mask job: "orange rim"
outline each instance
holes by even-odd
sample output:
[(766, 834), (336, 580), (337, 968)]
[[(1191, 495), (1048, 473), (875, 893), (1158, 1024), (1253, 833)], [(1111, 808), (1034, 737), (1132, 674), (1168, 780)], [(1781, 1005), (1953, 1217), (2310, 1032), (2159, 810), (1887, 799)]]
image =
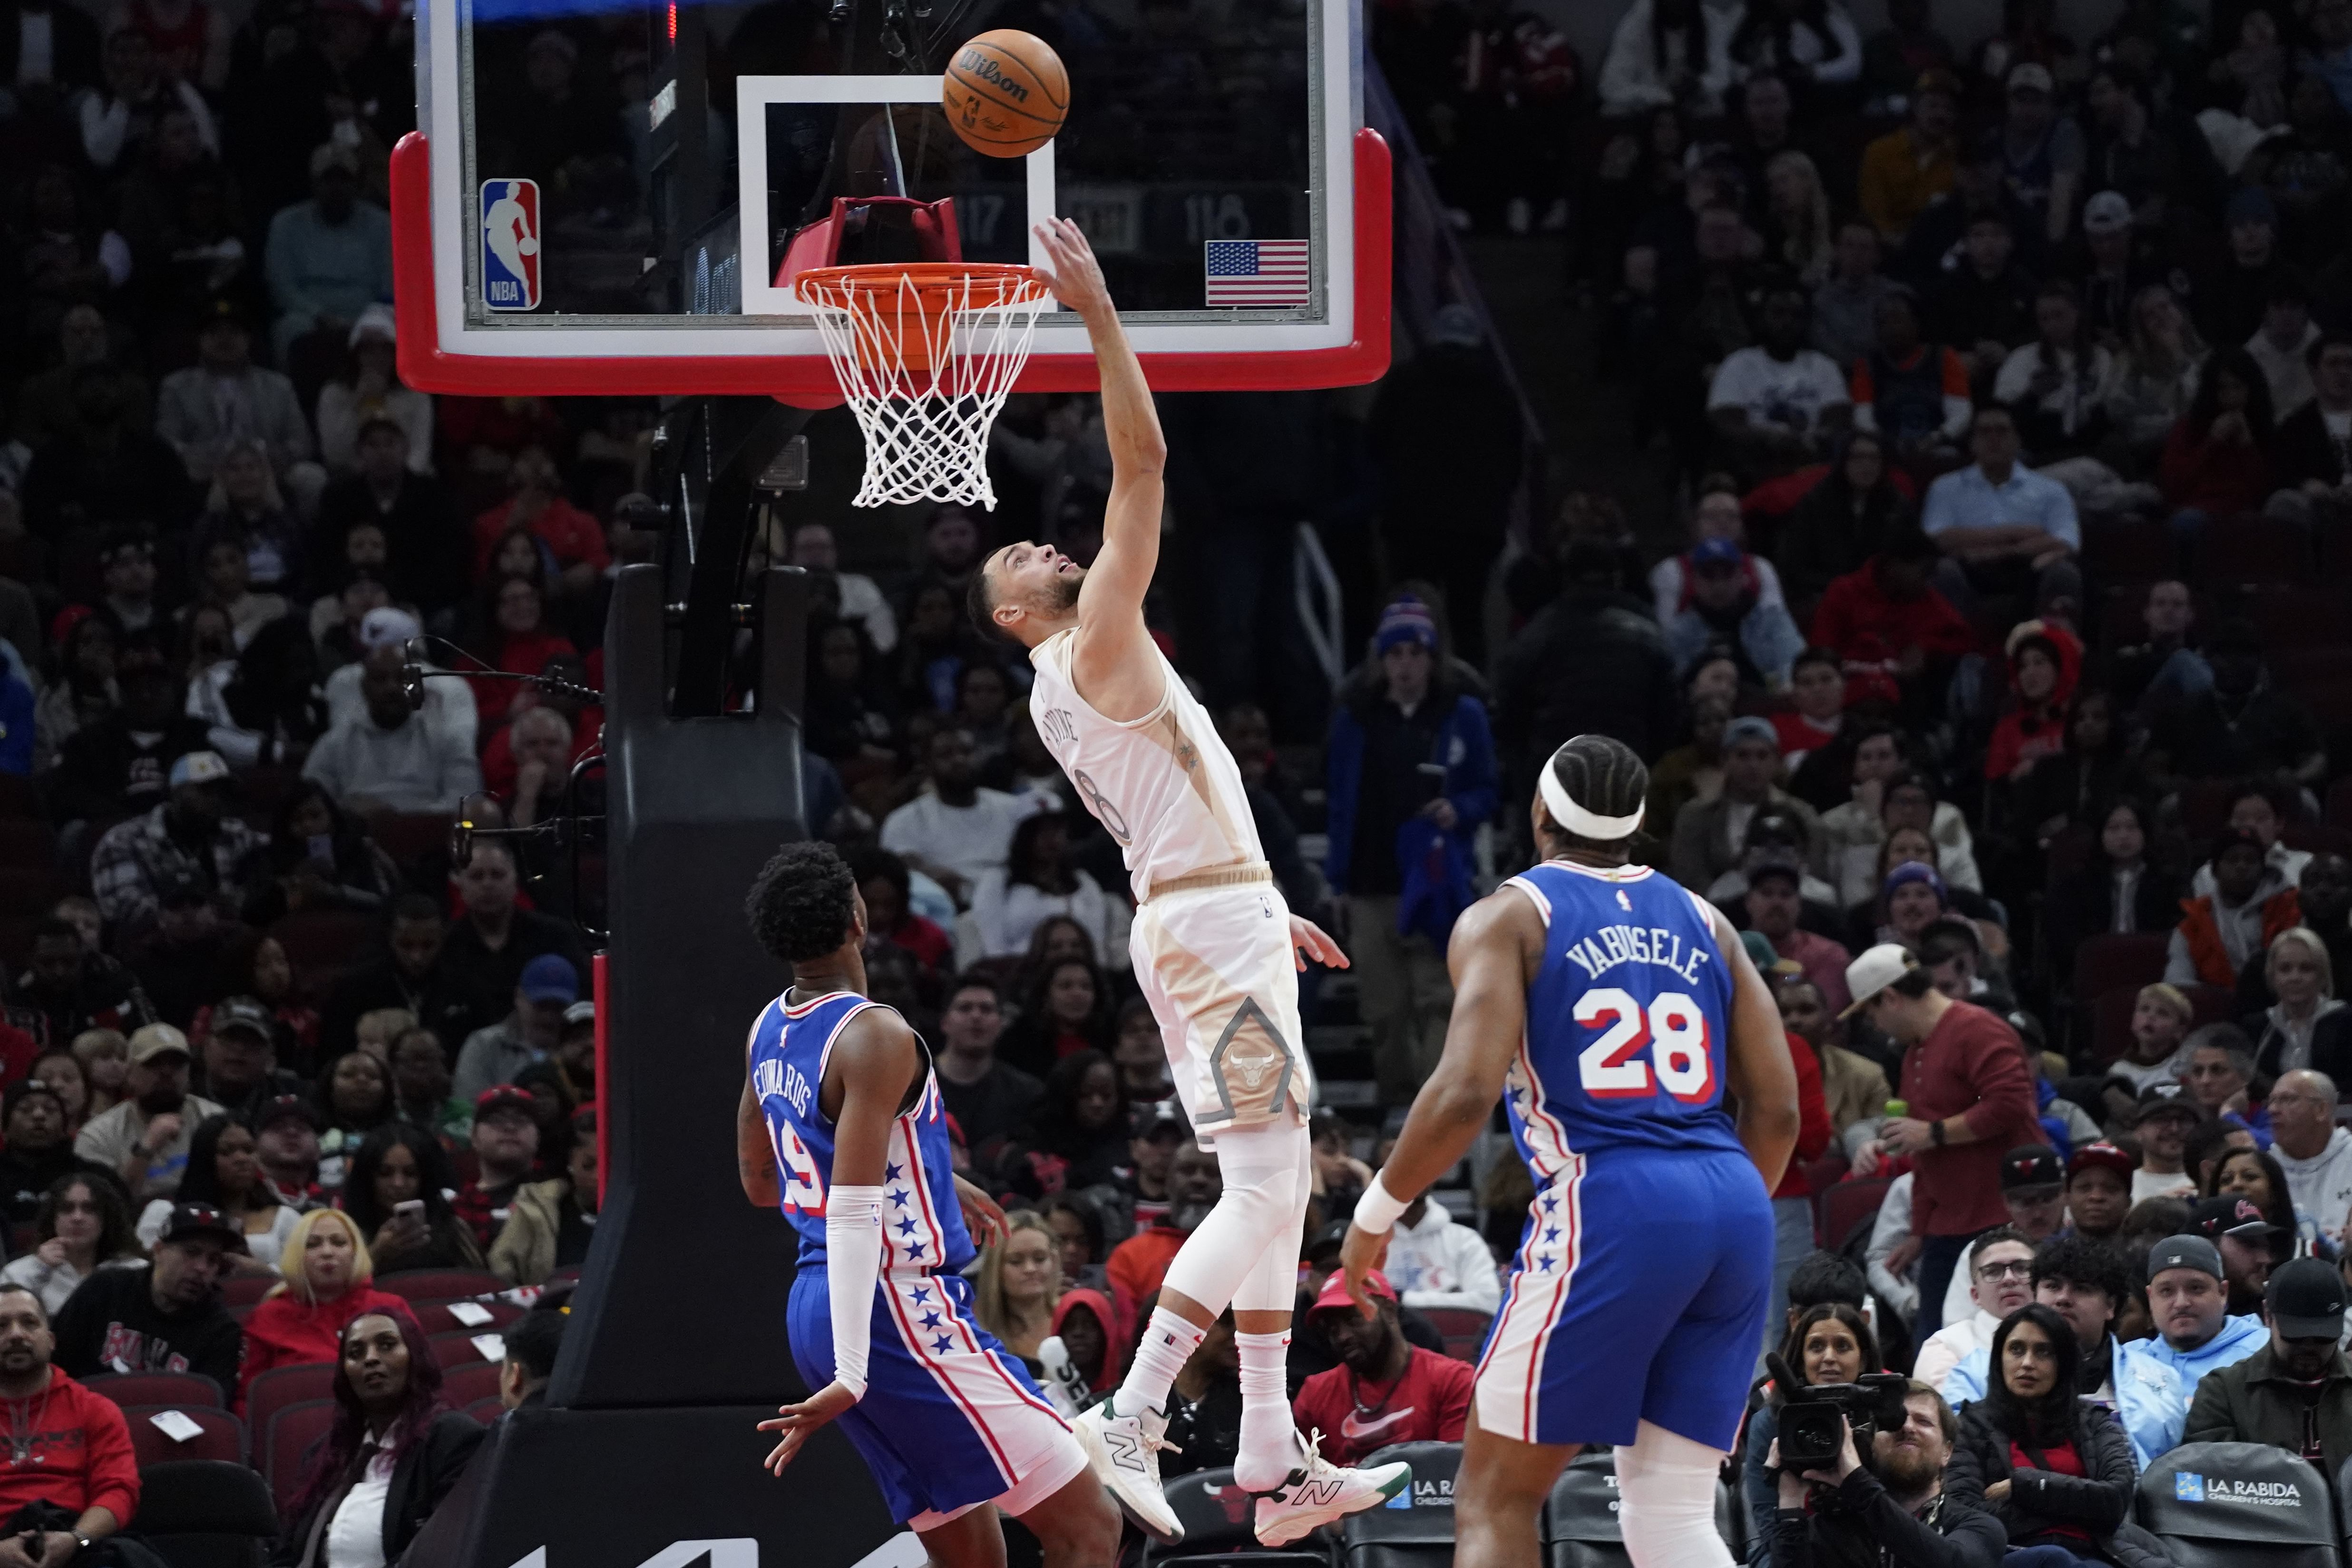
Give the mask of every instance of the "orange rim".
[(853, 308), (860, 300), (910, 286), (928, 310), (939, 305), (954, 306), (967, 299), (992, 306), (1038, 298), (1047, 290), (1043, 277), (1026, 265), (929, 262), (838, 267), (808, 269), (793, 279), (793, 291), (837, 308)]

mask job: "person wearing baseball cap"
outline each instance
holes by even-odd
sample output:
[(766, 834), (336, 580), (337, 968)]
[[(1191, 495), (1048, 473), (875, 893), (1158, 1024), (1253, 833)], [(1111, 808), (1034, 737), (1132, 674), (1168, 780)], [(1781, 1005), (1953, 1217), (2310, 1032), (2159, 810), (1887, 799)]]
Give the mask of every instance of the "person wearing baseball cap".
[(1381, 1270), (1366, 1273), (1362, 1286), (1379, 1311), (1366, 1319), (1349, 1296), (1345, 1273), (1331, 1273), (1307, 1315), (1308, 1328), (1325, 1338), (1341, 1364), (1307, 1378), (1292, 1401), (1298, 1429), (1322, 1431), (1325, 1456), (1332, 1464), (1354, 1468), (1374, 1450), (1397, 1442), (1462, 1440), (1475, 1380), (1470, 1364), (1410, 1343), (1402, 1330), (1399, 1295)]
[[(1811, 807), (1777, 786), (1781, 763), (1777, 732), (1768, 718), (1745, 715), (1726, 724), (1720, 744), (1725, 782), (1722, 792), (1714, 800), (1685, 805), (1675, 816), (1669, 861), (1670, 873), (1686, 887), (1705, 891), (1727, 873), (1738, 870), (1747, 846), (1745, 826), (1738, 835), (1731, 831), (1735, 814), (1747, 825), (1765, 816), (1789, 818), (1798, 824), (1807, 846), (1820, 841), (1820, 821)], [(1715, 545), (1738, 549), (1729, 540), (1705, 538), (1693, 552), (1694, 559)], [(1693, 566), (1693, 592), (1696, 596), (1705, 568), (1703, 563)]]
[(2232, 1313), (2258, 1314), (2262, 1310), (2278, 1239), (2287, 1234), (2270, 1222), (2252, 1198), (2235, 1193), (2202, 1198), (2192, 1206), (2187, 1231), (2212, 1241), (2223, 1260), (2229, 1309)]
[(75, 1141), (77, 1155), (114, 1171), (129, 1188), (135, 1206), (177, 1193), (196, 1124), (223, 1110), (218, 1103), (189, 1092), (192, 1056), (185, 1034), (167, 1023), (143, 1025), (130, 1036), (125, 1099), (86, 1123)]
[(230, 768), (217, 751), (205, 748), (184, 751), (170, 761), (164, 774), (168, 793), (163, 802), (105, 831), (91, 853), (91, 887), (109, 926), (135, 934), (151, 929), (160, 917), (162, 893), (174, 883), (193, 883), (208, 893), (234, 902), (243, 891), (233, 880), (237, 869), (247, 864), (265, 841), (241, 821), (227, 816)]
[(2137, 1375), (2157, 1385), (2168, 1372), (2177, 1379), (2182, 1400), (2180, 1418), (2168, 1426), (2168, 1440), (2155, 1451), (2160, 1452), (2179, 1444), (2188, 1405), (2204, 1376), (2250, 1358), (2265, 1343), (2268, 1333), (2260, 1316), (2228, 1314), (2228, 1275), (2219, 1249), (2206, 1237), (2184, 1234), (2162, 1239), (2151, 1251), (2147, 1261), (2147, 1296), (2157, 1336), (2119, 1345), (2116, 1371), (2117, 1381)]
[(1978, 1234), (2009, 1221), (1999, 1182), (2004, 1152), (2043, 1140), (2032, 1080), (2018, 1034), (2003, 1019), (1970, 1002), (1954, 1000), (1935, 988), (1931, 973), (1900, 943), (1885, 943), (1867, 949), (1848, 967), (1849, 1018), (1859, 1017), (1903, 1049), (1897, 1093), (1906, 1103), (1906, 1114), (1885, 1118), (1876, 1137), (1861, 1146), (1873, 1166), (1881, 1156), (1914, 1156), (1913, 1234), (1920, 1239), (1920, 1317), (1914, 1333), (1923, 1345), (1941, 1325), (1945, 1296), (1962, 1255)]
[(474, 1100), (474, 1119), (470, 1140), (478, 1168), (477, 1176), (460, 1186), (451, 1205), (460, 1219), (471, 1227), (480, 1248), (487, 1254), (506, 1221), (516, 1194), (530, 1176), (541, 1145), (537, 1102), (527, 1091), (503, 1082), (482, 1091)]
[[(2258, 1442), (2312, 1458), (2335, 1476), (2352, 1457), (2352, 1368), (2339, 1346), (2347, 1312), (2347, 1289), (2334, 1266), (2312, 1257), (2284, 1262), (2270, 1277), (2262, 1310), (2271, 1333), (2270, 1342), (2242, 1362), (2213, 1373), (2200, 1382), (2187, 1416), (2183, 1442)], [(2310, 1453), (2315, 1437), (2319, 1453)]]
[(2009, 1223), (2036, 1245), (2059, 1230), (2065, 1217), (2063, 1166), (2055, 1150), (2044, 1145), (2028, 1145), (2011, 1149), (2002, 1158), (2000, 1177), (2001, 1194), (2009, 1213)]
[(251, 996), (230, 997), (200, 1013), (193, 1027), (199, 1061), (198, 1082), (207, 1096), (237, 1114), (247, 1114), (273, 1096), (301, 1092), (305, 1085), (295, 1075), (276, 1069), (276, 1019), (268, 1007)]
[(2131, 1185), (2137, 1167), (2136, 1159), (2124, 1149), (2104, 1139), (2079, 1146), (2068, 1160), (2065, 1190), (2070, 1234), (2097, 1240), (2111, 1240), (2119, 1236), (2131, 1203)]
[(175, 1204), (157, 1238), (147, 1270), (99, 1268), (54, 1317), (57, 1364), (78, 1379), (111, 1372), (187, 1371), (210, 1378), (221, 1388), (224, 1405), (236, 1389), (242, 1352), (242, 1329), (220, 1301), (216, 1284), (226, 1271), (226, 1258), (247, 1252), (247, 1241), (236, 1223), (211, 1204)]
[(459, 1051), (454, 1073), (453, 1092), (461, 1100), (475, 1101), (494, 1085), (511, 1082), (523, 1068), (554, 1051), (561, 1045), (565, 1013), (580, 998), (578, 973), (567, 957), (549, 952), (531, 958), (523, 965), (514, 994), (512, 1011), (502, 1021), (470, 1034)]
[(2205, 1118), (2193, 1098), (2178, 1083), (2157, 1083), (2142, 1092), (2128, 1122), (2140, 1145), (2140, 1163), (2132, 1178), (2132, 1200), (2135, 1204), (2152, 1197), (2195, 1197), (2196, 1179), (2185, 1167), (2188, 1139)]
[(1794, 851), (1771, 850), (1753, 856), (1746, 873), (1745, 908), (1748, 929), (1766, 937), (1777, 960), (1790, 960), (1818, 990), (1822, 1003), (1832, 1011), (1843, 1011), (1850, 1002), (1843, 974), (1851, 956), (1842, 944), (1802, 927), (1804, 871), (1801, 856)]

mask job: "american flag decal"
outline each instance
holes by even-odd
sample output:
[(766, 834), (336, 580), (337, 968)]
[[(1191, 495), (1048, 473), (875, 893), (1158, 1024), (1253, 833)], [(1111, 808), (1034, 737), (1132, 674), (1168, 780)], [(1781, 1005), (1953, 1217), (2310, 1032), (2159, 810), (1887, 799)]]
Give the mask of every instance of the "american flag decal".
[(1209, 308), (1305, 306), (1310, 298), (1310, 242), (1304, 239), (1278, 240), (1224, 240), (1205, 242), (1205, 303)]

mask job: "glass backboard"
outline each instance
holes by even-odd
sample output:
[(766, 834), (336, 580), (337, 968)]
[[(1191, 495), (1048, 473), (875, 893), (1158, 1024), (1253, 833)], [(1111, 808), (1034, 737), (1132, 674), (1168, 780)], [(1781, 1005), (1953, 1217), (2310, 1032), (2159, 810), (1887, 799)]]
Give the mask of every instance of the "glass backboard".
[[(891, 196), (948, 205), (965, 261), (1028, 262), (1033, 222), (1050, 212), (1072, 218), (1089, 235), (1155, 385), (1170, 388), (1321, 386), (1371, 380), (1388, 361), (1388, 165), (1385, 147), (1361, 126), (1357, 12), (1348, 0), (423, 0), (419, 12), (420, 131), (394, 153), (395, 257), (404, 375), (425, 390), (490, 392), (764, 392), (803, 402), (832, 402), (833, 382), (817, 335), (781, 271), (793, 239), (828, 216), (836, 199)], [(1071, 79), (1071, 113), (1059, 137), (1026, 158), (989, 158), (957, 139), (940, 109), (940, 69), (961, 41), (997, 26), (1034, 32), (1060, 53)], [(1049, 312), (1020, 387), (1046, 391), (1091, 385), (1093, 361), (1080, 323)], [(879, 222), (845, 242), (838, 261), (919, 259)]]

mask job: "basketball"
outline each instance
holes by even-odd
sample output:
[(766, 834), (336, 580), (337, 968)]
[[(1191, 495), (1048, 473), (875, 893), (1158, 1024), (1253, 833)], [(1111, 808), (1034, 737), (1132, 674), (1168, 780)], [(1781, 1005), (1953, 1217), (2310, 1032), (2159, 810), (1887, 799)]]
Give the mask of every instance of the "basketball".
[(1059, 131), (1067, 113), (1069, 96), (1067, 75), (1062, 61), (1045, 41), (1020, 30), (1000, 29), (980, 34), (957, 49), (945, 73), (942, 107), (956, 135), (979, 152), (999, 158), (1020, 158), (1041, 148)]

